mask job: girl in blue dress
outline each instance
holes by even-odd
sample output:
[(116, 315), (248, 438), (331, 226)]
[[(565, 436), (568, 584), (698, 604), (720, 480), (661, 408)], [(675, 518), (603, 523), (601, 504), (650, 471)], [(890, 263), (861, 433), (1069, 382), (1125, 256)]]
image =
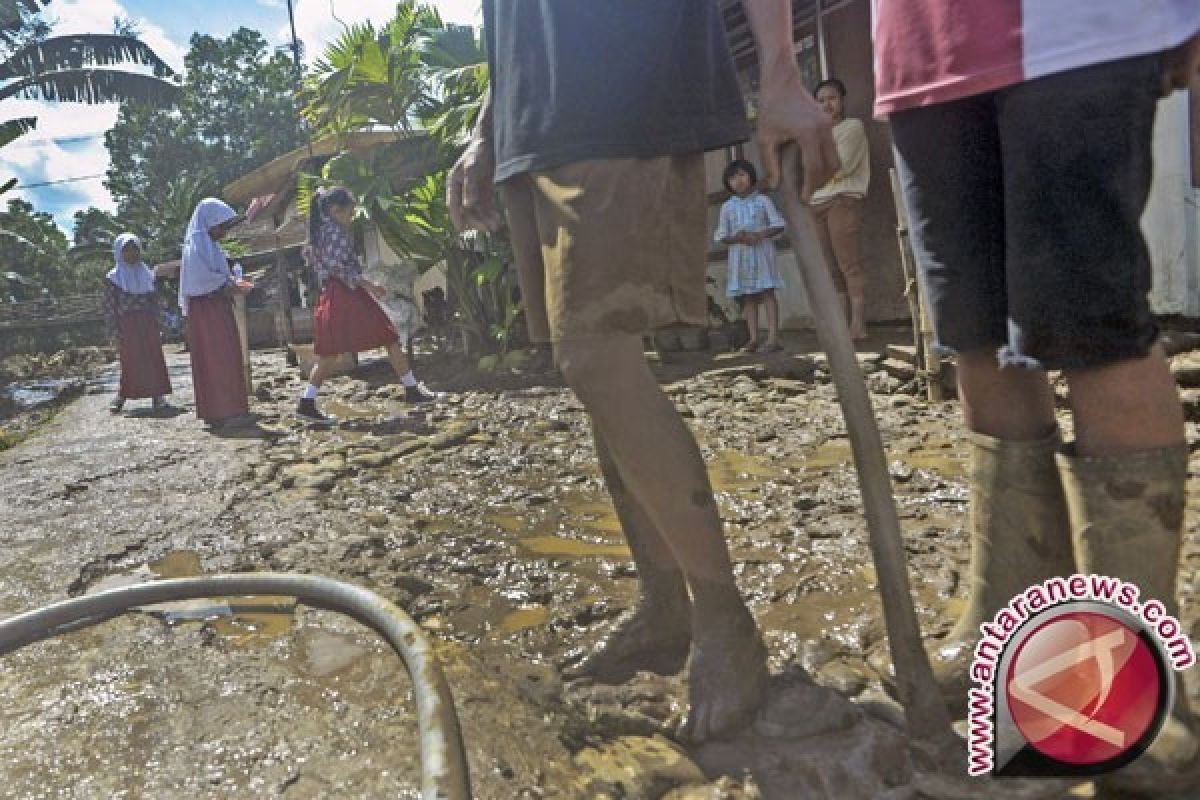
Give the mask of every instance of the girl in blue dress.
[[(724, 185), (732, 195), (722, 206), (714, 240), (729, 246), (727, 295), (741, 300), (750, 339), (741, 352), (775, 352), (783, 349), (778, 340), (779, 311), (775, 291), (783, 286), (776, 263), (774, 238), (784, 231), (785, 222), (770, 199), (756, 190), (757, 176), (754, 166), (746, 160), (735, 160), (728, 165), (723, 174)], [(765, 342), (759, 342), (759, 310), (760, 305), (765, 309), (768, 333)]]

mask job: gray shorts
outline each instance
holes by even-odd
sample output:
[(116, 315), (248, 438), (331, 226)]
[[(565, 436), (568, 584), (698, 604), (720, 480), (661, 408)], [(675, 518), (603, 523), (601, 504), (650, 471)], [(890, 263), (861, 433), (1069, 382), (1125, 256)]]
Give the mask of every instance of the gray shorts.
[(1095, 367), (1146, 355), (1160, 332), (1147, 304), (1153, 271), (1140, 225), (1152, 178), (1152, 136), (1156, 105), (1162, 91), (1162, 61), (1158, 54), (1107, 63), (1050, 76), (974, 97), (894, 114), (890, 121), (923, 291), (928, 299), (938, 347), (944, 354), (996, 348), (1001, 364), (1060, 369)]

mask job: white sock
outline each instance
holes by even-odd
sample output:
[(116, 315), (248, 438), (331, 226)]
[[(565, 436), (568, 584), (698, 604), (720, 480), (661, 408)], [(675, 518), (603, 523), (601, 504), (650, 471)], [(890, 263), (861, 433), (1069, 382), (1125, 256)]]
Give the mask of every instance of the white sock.
[(318, 395), (318, 388), (310, 383), (306, 383), (304, 388), (302, 398), (308, 400), (315, 400)]
[(413, 373), (410, 369), (405, 375), (401, 376), (401, 381), (404, 386), (408, 387), (417, 386), (417, 381)]

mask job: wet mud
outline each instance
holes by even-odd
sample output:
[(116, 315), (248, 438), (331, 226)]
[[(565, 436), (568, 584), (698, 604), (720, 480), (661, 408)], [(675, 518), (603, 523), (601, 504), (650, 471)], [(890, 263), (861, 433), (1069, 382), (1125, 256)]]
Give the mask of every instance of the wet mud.
[[(768, 707), (748, 730), (727, 741), (689, 747), (676, 738), (687, 690), (682, 678), (643, 674), (621, 687), (562, 681), (559, 665), (592, 646), (636, 597), (635, 573), (598, 473), (584, 409), (550, 374), (461, 389), (432, 408), (409, 408), (382, 366), (331, 381), (322, 407), (342, 420), (337, 426), (312, 425), (291, 414), (301, 380), (278, 353), (259, 353), (253, 362), (260, 431), (244, 437), (207, 434), (193, 416), (109, 415), (105, 393), (87, 394), (63, 410), (36, 436), (0, 455), (3, 556), (0, 560), (0, 616), (123, 583), (205, 573), (267, 570), (327, 575), (366, 586), (408, 610), (432, 636), (456, 697), (477, 798), (881, 798), (1026, 796), (1024, 787), (958, 783), (927, 774), (904, 732), (902, 714), (880, 686), (889, 659), (849, 443), (820, 357), (774, 355), (767, 362), (705, 357), (658, 366), (665, 390), (688, 420), (706, 459), (741, 587), (764, 632), (773, 674)], [(350, 620), (275, 597), (222, 597), (153, 607), (7, 655), (0, 670), (0, 795), (19, 797), (417, 797), (419, 771), (411, 685), (398, 659), (373, 635)], [(966, 593), (965, 462), (958, 408), (903, 394), (867, 354), (864, 363), (888, 454), (922, 630), (931, 641), (949, 631)], [(1181, 582), (1187, 630), (1200, 636), (1194, 595), (1200, 571), (1200, 486), (1192, 486)], [(186, 358), (170, 359), (175, 404), (191, 407)], [(1096, 797), (1082, 785), (1049, 796)]]

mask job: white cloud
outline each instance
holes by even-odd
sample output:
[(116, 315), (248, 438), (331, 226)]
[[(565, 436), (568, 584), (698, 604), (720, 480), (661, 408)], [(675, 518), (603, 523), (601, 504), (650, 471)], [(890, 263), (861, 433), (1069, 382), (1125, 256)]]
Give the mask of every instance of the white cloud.
[(285, 0), (257, 0), (259, 5), (269, 8), (282, 8), (286, 6)]
[[(53, 30), (55, 34), (111, 32), (114, 18), (125, 18), (130, 16), (119, 0), (59, 0), (49, 7), (53, 17), (58, 23)], [(167, 63), (174, 69), (182, 71), (185, 52), (184, 48), (170, 39), (161, 28), (144, 17), (132, 17), (140, 32), (139, 38), (148, 45)]]
[[(28, 100), (10, 100), (4, 102), (4, 117), (34, 116), (38, 118), (37, 129), (0, 151), (0, 182), (14, 176), (26, 185), (104, 174), (111, 165), (102, 134), (116, 124), (118, 105), (54, 104)], [(59, 0), (51, 8), (55, 34), (111, 32), (114, 18), (130, 16), (119, 0)], [(69, 231), (74, 211), (93, 206), (112, 211), (116, 206), (100, 179), (89, 179), (54, 185), (54, 212), (60, 225)], [(141, 32), (140, 38), (174, 69), (182, 71), (185, 49), (167, 36), (161, 28), (144, 18), (133, 18)], [(15, 192), (40, 207), (42, 194), (36, 189), (24, 191)]]

